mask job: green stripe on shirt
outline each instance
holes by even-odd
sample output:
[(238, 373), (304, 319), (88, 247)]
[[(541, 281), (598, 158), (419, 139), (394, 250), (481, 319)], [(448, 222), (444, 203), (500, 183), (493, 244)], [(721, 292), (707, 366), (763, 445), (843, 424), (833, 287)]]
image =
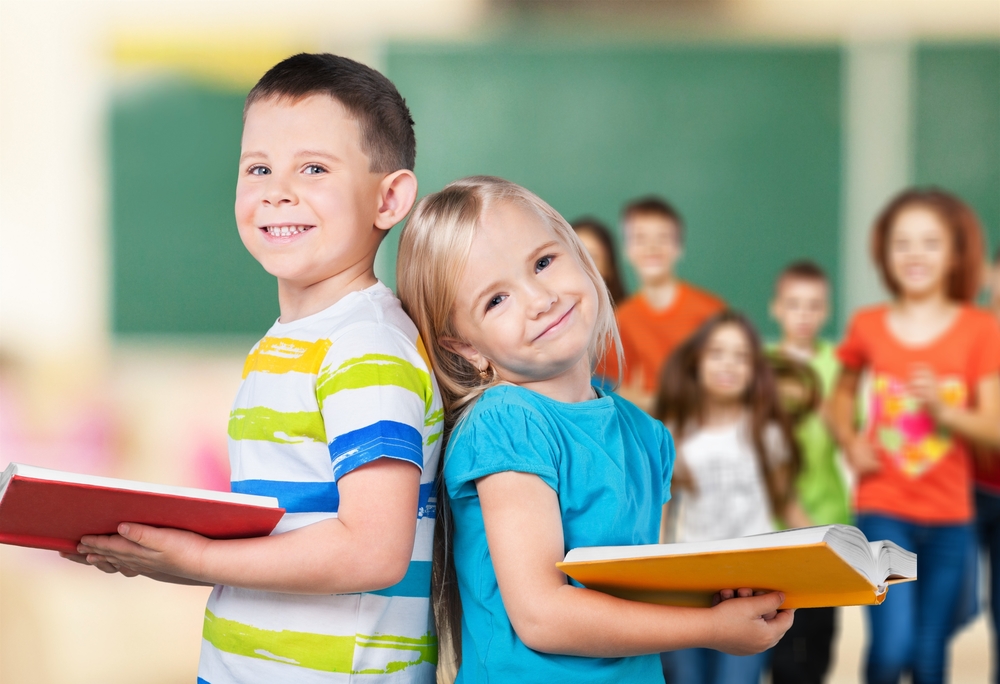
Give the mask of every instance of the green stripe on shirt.
[(425, 412), (430, 412), (433, 398), (433, 387), (429, 373), (416, 367), (411, 363), (399, 357), (383, 354), (367, 354), (348, 360), (335, 369), (324, 368), (317, 379), (316, 393), (321, 409), (325, 399), (342, 390), (391, 385), (410, 390), (422, 398), (425, 404)]
[(295, 444), (310, 441), (326, 443), (326, 433), (322, 414), (316, 411), (282, 412), (259, 406), (243, 409), (236, 409), (231, 412), (228, 427), (228, 435), (235, 440), (257, 440), (273, 442), (281, 444)]

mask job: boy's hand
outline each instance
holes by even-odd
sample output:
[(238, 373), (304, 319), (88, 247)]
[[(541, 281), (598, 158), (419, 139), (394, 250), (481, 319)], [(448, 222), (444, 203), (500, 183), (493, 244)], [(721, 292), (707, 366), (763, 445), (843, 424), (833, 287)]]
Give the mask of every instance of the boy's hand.
[(736, 591), (724, 590), (717, 595), (721, 600), (711, 609), (715, 615), (718, 626), (713, 648), (732, 655), (752, 655), (773, 647), (791, 626), (793, 621), (794, 610), (777, 610), (785, 598), (782, 592), (774, 592), (753, 594), (752, 590), (743, 588)]
[[(118, 572), (130, 577), (140, 574), (152, 576), (165, 575), (198, 579), (201, 556), (209, 540), (203, 536), (187, 531), (154, 527), (132, 523), (122, 523), (118, 528), (118, 535), (89, 535), (82, 538), (78, 548), (80, 556), (88, 563), (108, 573)], [(66, 553), (64, 557), (80, 562), (77, 557)]]

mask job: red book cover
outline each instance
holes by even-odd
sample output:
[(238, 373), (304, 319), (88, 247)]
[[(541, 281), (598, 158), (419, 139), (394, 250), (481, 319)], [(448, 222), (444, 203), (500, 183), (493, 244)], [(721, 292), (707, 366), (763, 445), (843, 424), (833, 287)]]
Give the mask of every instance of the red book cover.
[(153, 484), (77, 474), (11, 463), (0, 478), (0, 543), (17, 545), (75, 553), (80, 537), (89, 534), (114, 534), (121, 522), (134, 522), (153, 526), (189, 530), (214, 539), (232, 539), (269, 535), (284, 514), (275, 498)]

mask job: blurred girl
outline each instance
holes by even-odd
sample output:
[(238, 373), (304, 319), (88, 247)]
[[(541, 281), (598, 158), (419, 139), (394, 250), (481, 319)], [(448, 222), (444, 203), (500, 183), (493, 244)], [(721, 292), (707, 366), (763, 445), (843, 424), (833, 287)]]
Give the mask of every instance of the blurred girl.
[(617, 335), (610, 299), (593, 262), (569, 225), (548, 205), (524, 188), (498, 178), (476, 177), (459, 180), (420, 201), (401, 236), (398, 276), (401, 299), (419, 328), (444, 395), (449, 436), (443, 477), (455, 529), (437, 549), (453, 551), (462, 611), (460, 629), (447, 597), (436, 603), (440, 632), (461, 643), (459, 681), (612, 682), (662, 682), (658, 651), (701, 645), (743, 655), (770, 648), (792, 623), (789, 612), (775, 612), (784, 597), (777, 592), (755, 597), (746, 589), (710, 608), (679, 608), (631, 602), (574, 585), (555, 566), (573, 546), (656, 543), (662, 505), (667, 500), (674, 457), (672, 438), (662, 425), (622, 399), (591, 386), (593, 360)]
[[(894, 586), (883, 605), (868, 610), (871, 639), (866, 670), (869, 684), (894, 683), (909, 670), (915, 684), (944, 681), (947, 643), (962, 615), (968, 552), (973, 541), (972, 472), (969, 444), (1000, 444), (1000, 326), (993, 317), (970, 306), (981, 281), (982, 237), (977, 217), (961, 200), (941, 190), (909, 190), (893, 199), (877, 219), (873, 232), (873, 257), (893, 301), (856, 312), (838, 354), (844, 365), (831, 401), (835, 433), (859, 481), (856, 494), (857, 524), (870, 539), (889, 539), (918, 554), (918, 581)], [(857, 394), (862, 373), (871, 374), (869, 428), (860, 432), (855, 422)]]
[(612, 304), (616, 305), (622, 302), (626, 295), (617, 266), (617, 256), (613, 238), (609, 229), (602, 222), (590, 217), (585, 217), (573, 222), (572, 226), (591, 257), (607, 288), (611, 297)]
[[(676, 538), (679, 542), (711, 541), (774, 531), (776, 518), (793, 527), (808, 524), (794, 498), (791, 484), (798, 465), (798, 450), (780, 401), (774, 378), (758, 337), (750, 322), (738, 312), (726, 311), (709, 320), (671, 356), (662, 375), (655, 413), (675, 434), (678, 446), (674, 481), (684, 490)], [(740, 657), (705, 649), (678, 650), (673, 657), (674, 681), (695, 684), (757, 684), (767, 653)]]

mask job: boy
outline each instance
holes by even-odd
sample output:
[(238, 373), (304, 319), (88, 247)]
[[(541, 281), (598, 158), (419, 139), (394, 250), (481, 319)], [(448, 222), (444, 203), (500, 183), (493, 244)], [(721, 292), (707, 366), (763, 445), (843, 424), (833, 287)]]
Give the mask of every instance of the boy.
[(220, 542), (182, 531), (123, 523), (118, 535), (84, 537), (77, 557), (107, 571), (181, 583), (215, 585), (206, 612), (198, 681), (213, 684), (260, 682), (434, 682), (436, 645), (430, 608), (430, 562), (435, 508), (429, 499), (439, 457), (442, 413), (438, 393), (413, 325), (393, 294), (374, 277), (373, 262), (382, 237), (409, 212), (417, 192), (413, 124), (403, 98), (383, 75), (348, 59), (327, 54), (298, 54), (273, 67), (247, 95), (236, 201), (237, 227), (247, 249), (278, 282), (280, 318), (249, 354), (229, 425), (232, 491), (276, 496), (287, 512), (273, 536)]
[[(770, 313), (780, 326), (782, 338), (773, 350), (810, 366), (820, 379), (824, 397), (828, 396), (840, 369), (832, 344), (818, 337), (828, 317), (830, 293), (828, 281), (823, 271), (813, 262), (799, 261), (789, 265), (778, 275)], [(802, 458), (802, 468), (796, 482), (796, 492), (802, 507), (811, 524), (820, 525), (850, 522), (847, 488), (836, 461), (836, 444), (819, 415), (812, 415), (802, 421), (795, 432)], [(794, 625), (774, 649), (772, 665), (774, 683), (818, 684), (824, 680), (830, 661), (830, 651), (836, 627), (836, 611), (832, 608), (798, 610)]]
[[(624, 360), (620, 394), (648, 412), (652, 409), (653, 393), (659, 381), (661, 368), (674, 349), (683, 342), (709, 318), (724, 308), (724, 304), (719, 298), (676, 279), (675, 268), (683, 253), (684, 224), (679, 213), (667, 202), (657, 197), (646, 197), (629, 202), (623, 209), (622, 220), (626, 256), (637, 272), (640, 280), (640, 290), (618, 307), (617, 316)], [(609, 379), (617, 379), (619, 372), (614, 354), (608, 354), (597, 373)]]

